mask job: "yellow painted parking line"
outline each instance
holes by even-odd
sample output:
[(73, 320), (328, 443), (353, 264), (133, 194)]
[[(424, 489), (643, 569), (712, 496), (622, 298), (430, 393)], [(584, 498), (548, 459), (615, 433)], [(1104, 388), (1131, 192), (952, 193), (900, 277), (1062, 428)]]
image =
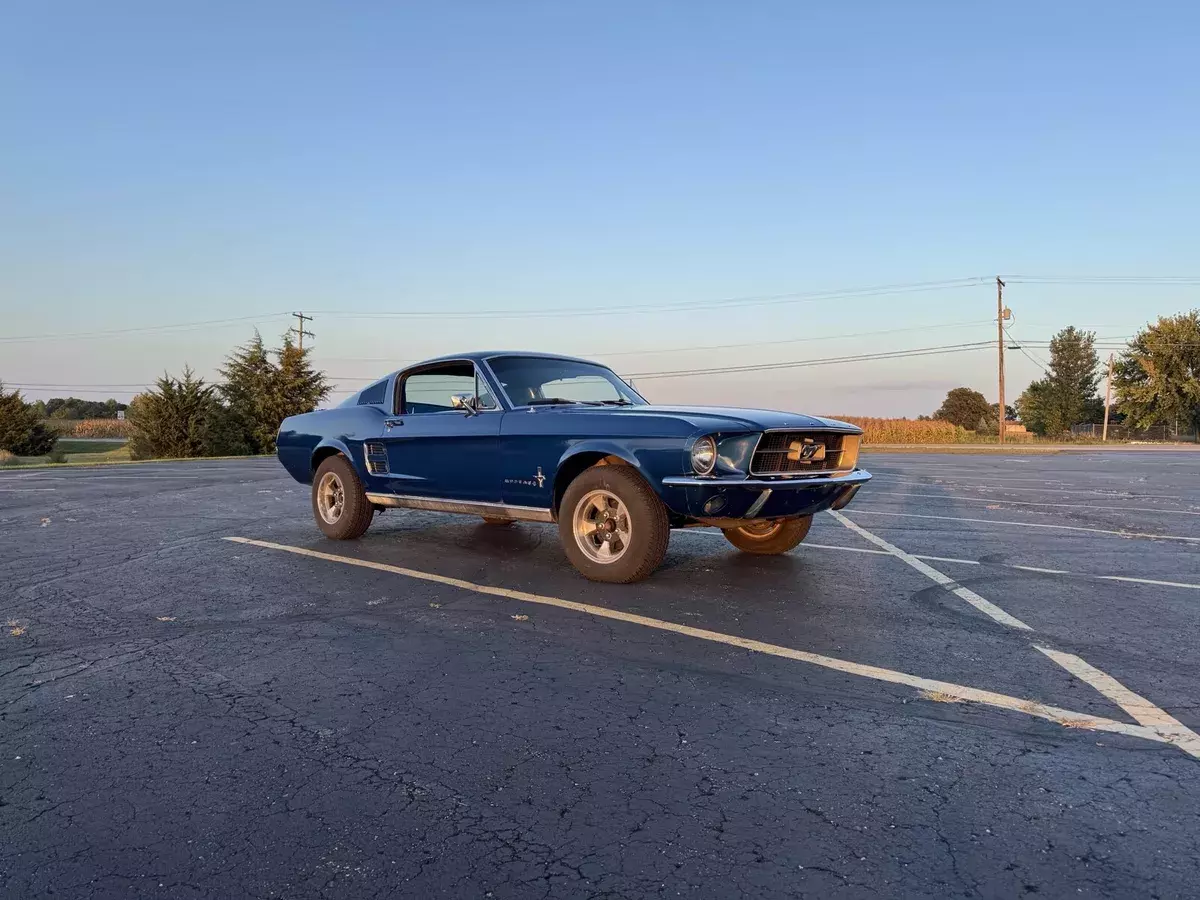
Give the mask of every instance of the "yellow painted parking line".
[(609, 608), (554, 597), (476, 583), (453, 577), (373, 561), (342, 556), (295, 546), (231, 535), (227, 541), (441, 584), (480, 594), (562, 609), (681, 635), (772, 656), (810, 664), (841, 673), (909, 687), (925, 693), (945, 695), (954, 699), (1024, 714), (1058, 723), (1066, 727), (1126, 735), (1169, 744), (1178, 744), (1178, 738), (1153, 727), (1084, 714), (1034, 701), (827, 656)]

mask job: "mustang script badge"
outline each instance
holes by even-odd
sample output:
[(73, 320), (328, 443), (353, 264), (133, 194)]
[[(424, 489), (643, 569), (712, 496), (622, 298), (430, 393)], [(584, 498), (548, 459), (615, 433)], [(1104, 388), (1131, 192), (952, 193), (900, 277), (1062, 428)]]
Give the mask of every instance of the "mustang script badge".
[(825, 460), (826, 452), (824, 443), (815, 442), (809, 438), (790, 442), (787, 458), (792, 461), (807, 461), (818, 462)]

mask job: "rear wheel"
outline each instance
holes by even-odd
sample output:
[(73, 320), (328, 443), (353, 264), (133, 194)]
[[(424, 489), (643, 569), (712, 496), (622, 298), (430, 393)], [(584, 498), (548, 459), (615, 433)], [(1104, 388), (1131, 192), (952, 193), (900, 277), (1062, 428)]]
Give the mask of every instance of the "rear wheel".
[(723, 529), (723, 534), (732, 545), (744, 552), (763, 555), (778, 555), (792, 550), (802, 542), (811, 528), (812, 515), (800, 518), (781, 520), (764, 520), (753, 522), (734, 528)]
[(312, 505), (315, 519), (318, 525), (327, 537), (338, 540), (356, 539), (368, 529), (374, 514), (374, 509), (367, 499), (365, 491), (352, 465), (343, 455), (328, 457), (319, 467), (313, 480)]
[(613, 583), (631, 583), (645, 578), (659, 566), (665, 556), (670, 533), (666, 510), (656, 494), (634, 469), (622, 466), (597, 466), (584, 471), (568, 486), (559, 509), (558, 524), (564, 551), (577, 570), (590, 580)]

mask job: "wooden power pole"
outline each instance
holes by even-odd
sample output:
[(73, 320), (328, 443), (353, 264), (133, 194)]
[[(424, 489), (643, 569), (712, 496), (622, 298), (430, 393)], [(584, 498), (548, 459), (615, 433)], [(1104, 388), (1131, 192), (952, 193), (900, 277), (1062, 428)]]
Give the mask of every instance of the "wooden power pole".
[(998, 390), (999, 398), (998, 421), (998, 443), (1003, 444), (1005, 440), (1006, 409), (1005, 402), (1005, 373), (1004, 356), (1005, 346), (1004, 321), (1011, 314), (1003, 305), (1003, 291), (1005, 284), (998, 275), (996, 278), (997, 292), (998, 361)]
[(296, 312), (292, 315), (298, 319), (298, 327), (294, 329), (298, 335), (298, 349), (302, 352), (304, 348), (304, 338), (306, 335), (310, 337), (316, 337), (313, 333), (305, 330), (305, 321), (313, 321), (313, 317), (307, 316), (300, 312)]
[(1106, 443), (1108, 430), (1111, 398), (1111, 391), (1113, 374), (1114, 354), (1110, 353), (1108, 364), (1103, 424), (1102, 429), (1102, 441)]

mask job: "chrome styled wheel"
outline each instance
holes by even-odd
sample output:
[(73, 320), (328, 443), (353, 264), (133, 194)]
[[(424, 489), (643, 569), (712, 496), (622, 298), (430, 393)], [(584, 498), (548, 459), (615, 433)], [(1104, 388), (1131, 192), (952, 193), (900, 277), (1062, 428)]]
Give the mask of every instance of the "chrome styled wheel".
[(790, 551), (800, 544), (808, 534), (812, 523), (812, 515), (791, 519), (755, 520), (736, 527), (723, 529), (723, 534), (732, 545), (745, 552), (762, 555), (776, 555)]
[(605, 565), (615, 563), (623, 557), (629, 548), (633, 535), (632, 523), (628, 510), (620, 498), (608, 490), (600, 489), (585, 494), (576, 505), (573, 514), (573, 531), (577, 545), (589, 560)]
[(330, 525), (334, 525), (341, 519), (345, 506), (346, 494), (342, 481), (335, 472), (329, 471), (323, 475), (318, 485), (316, 495), (318, 511), (322, 519)]
[(760, 520), (741, 526), (738, 530), (748, 536), (758, 539), (766, 539), (772, 536), (778, 532), (782, 526), (782, 522), (777, 520)]

